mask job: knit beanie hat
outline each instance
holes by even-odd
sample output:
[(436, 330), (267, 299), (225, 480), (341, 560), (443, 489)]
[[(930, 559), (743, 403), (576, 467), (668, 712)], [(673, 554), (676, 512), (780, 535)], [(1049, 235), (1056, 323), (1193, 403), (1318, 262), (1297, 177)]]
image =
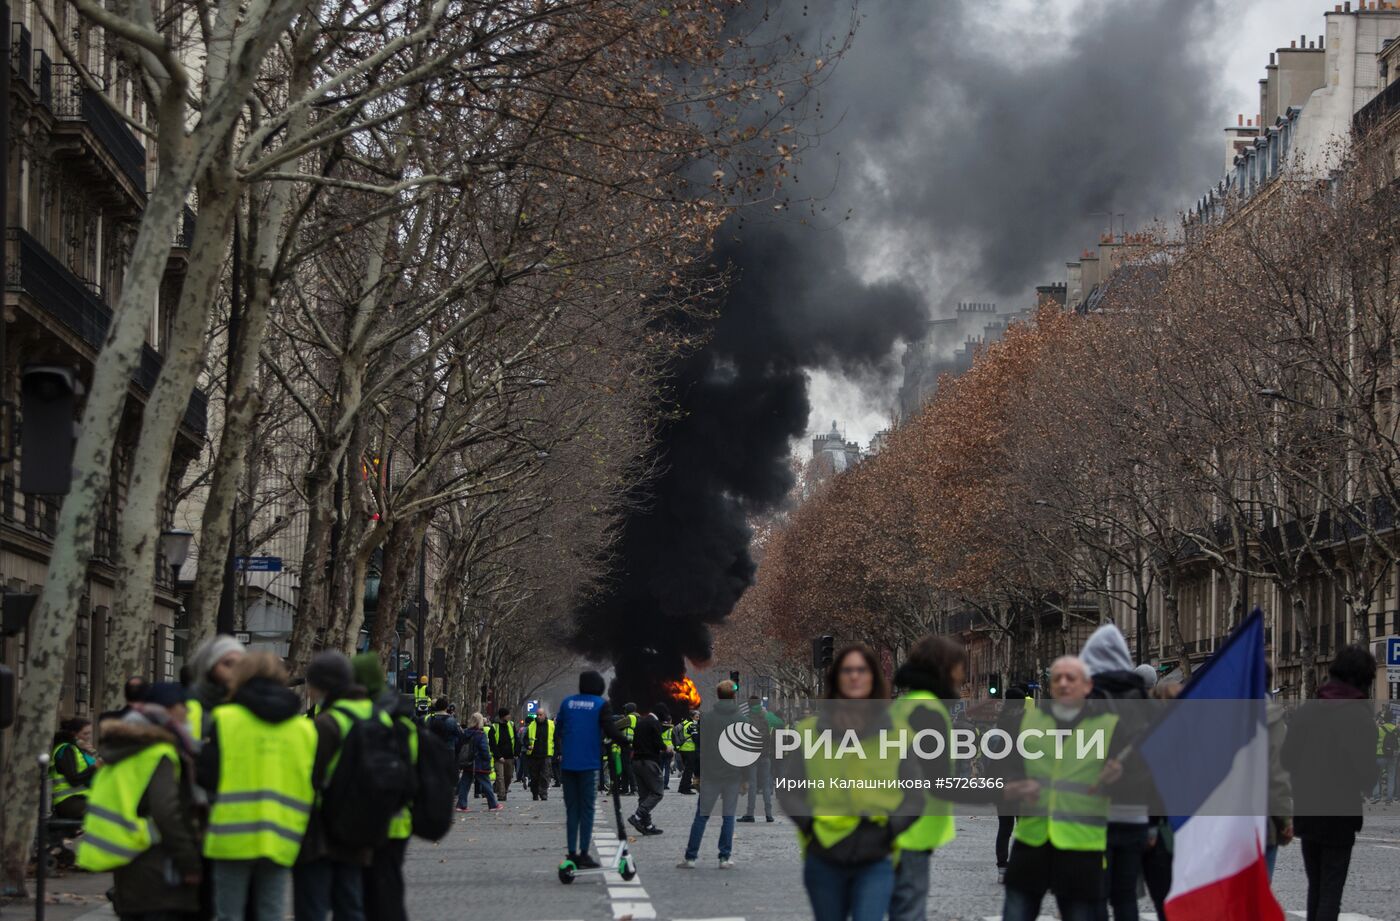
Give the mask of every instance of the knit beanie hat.
[(350, 662), (344, 654), (335, 650), (324, 650), (313, 657), (307, 667), (305, 677), (308, 685), (333, 697), (343, 694), (352, 684), (354, 680)]

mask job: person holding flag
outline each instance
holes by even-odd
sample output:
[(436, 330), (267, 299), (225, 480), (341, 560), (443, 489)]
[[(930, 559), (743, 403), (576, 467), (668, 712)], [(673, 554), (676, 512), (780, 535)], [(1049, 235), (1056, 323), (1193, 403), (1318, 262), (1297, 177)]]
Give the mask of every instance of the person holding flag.
[[(1266, 723), (1266, 690), (1263, 615), (1257, 607), (1182, 689), (1176, 700), (1137, 745), (1167, 813), (1173, 842), (1172, 881), (1164, 905), (1170, 921), (1283, 921), (1284, 915), (1270, 889), (1264, 851), (1268, 818), (1269, 735)], [(1187, 705), (1192, 701), (1215, 701), (1210, 711)]]

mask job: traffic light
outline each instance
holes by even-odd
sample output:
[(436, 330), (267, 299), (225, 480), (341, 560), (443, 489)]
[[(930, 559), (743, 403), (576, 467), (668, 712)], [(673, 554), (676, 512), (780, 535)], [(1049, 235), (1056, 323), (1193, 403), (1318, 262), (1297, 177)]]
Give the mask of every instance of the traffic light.
[(831, 665), (834, 659), (834, 637), (830, 635), (820, 635), (813, 640), (813, 667), (819, 671), (823, 671)]
[(993, 698), (999, 697), (1001, 692), (1001, 683), (999, 673), (991, 673), (988, 678), (988, 686), (989, 696)]
[(732, 670), (729, 674), (730, 679), (733, 683), (737, 692), (739, 686), (740, 672), (736, 670)]
[(20, 438), (21, 452), (20, 490), (27, 494), (50, 495), (67, 495), (71, 483), (74, 448), (76, 437), (76, 404), (84, 389), (74, 370), (63, 366), (30, 366), (23, 369), (21, 380), (21, 423)]

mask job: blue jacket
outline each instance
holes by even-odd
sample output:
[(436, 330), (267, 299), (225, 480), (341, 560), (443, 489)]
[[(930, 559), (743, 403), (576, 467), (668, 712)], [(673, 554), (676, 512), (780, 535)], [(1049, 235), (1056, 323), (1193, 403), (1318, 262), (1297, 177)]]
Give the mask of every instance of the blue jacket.
[(493, 762), (488, 741), (484, 732), (478, 728), (465, 730), (464, 738), (458, 756), (458, 767), (463, 770), (471, 769), (475, 774), (490, 774), (493, 769)]
[(556, 751), (561, 753), (561, 769), (571, 771), (595, 771), (599, 769), (602, 757), (602, 737), (606, 735), (617, 744), (626, 744), (625, 737), (615, 728), (609, 704), (600, 695), (576, 694), (562, 700), (556, 718)]

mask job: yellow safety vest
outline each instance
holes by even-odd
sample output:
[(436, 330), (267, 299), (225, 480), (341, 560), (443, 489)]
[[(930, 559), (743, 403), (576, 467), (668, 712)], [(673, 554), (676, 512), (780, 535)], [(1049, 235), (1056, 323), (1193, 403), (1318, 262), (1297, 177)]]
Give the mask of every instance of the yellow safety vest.
[(72, 748), (84, 763), (84, 771), (95, 763), (95, 758), (71, 742), (63, 742), (54, 748), (51, 754), (49, 768), (49, 776), (51, 780), (51, 804), (55, 805), (74, 796), (88, 795), (90, 788), (86, 785), (70, 783), (58, 768), (59, 760), (65, 749)]
[(1118, 718), (1111, 714), (1090, 715), (1079, 721), (1075, 728), (1083, 734), (1104, 730), (1104, 758), (1098, 758), (1089, 753), (1083, 758), (1078, 757), (1078, 742), (1073, 734), (1064, 741), (1062, 758), (1055, 758), (1055, 745), (1052, 738), (1023, 735), (1029, 730), (1050, 731), (1059, 727), (1050, 712), (1028, 705), (1021, 722), (1022, 745), (1027, 755), (1042, 754), (1039, 758), (1029, 757), (1024, 760), (1027, 778), (1038, 782), (1041, 788), (1036, 804), (1018, 818), (1014, 832), (1016, 840), (1031, 846), (1040, 846), (1048, 842), (1057, 849), (1071, 851), (1106, 851), (1109, 796), (1090, 790), (1098, 784)]
[(199, 741), (204, 741), (203, 724), (203, 706), (201, 701), (196, 698), (191, 698), (186, 701), (187, 713), (187, 725), (190, 738)]
[[(409, 803), (390, 821), (388, 837), (392, 840), (405, 840), (412, 835), (412, 807)], [(408, 731), (409, 748), (411, 763), (416, 766), (418, 762), (419, 753), (417, 729), (412, 720), (405, 717), (398, 717), (396, 721)]]
[[(538, 719), (531, 721), (527, 728), (527, 753), (538, 758), (541, 754), (535, 750), (536, 734), (536, 727), (542, 721)], [(543, 720), (547, 724), (546, 737), (546, 748), (545, 757), (552, 757), (554, 753), (554, 721), (550, 719)]]
[(681, 741), (676, 750), (683, 752), (687, 752), (696, 750), (696, 744), (694, 736), (695, 721), (691, 720), (683, 720), (681, 724)]
[(203, 854), (211, 859), (246, 860), (264, 858), (287, 868), (295, 863), (315, 799), (312, 779), (318, 735), (313, 720), (293, 717), (279, 723), (264, 722), (242, 705), (230, 703), (213, 709), (212, 720), (219, 742), (220, 777), (211, 810)]
[[(818, 788), (807, 791), (807, 799), (813, 819), (811, 836), (825, 848), (830, 849), (857, 830), (863, 819), (885, 825), (903, 800), (903, 792), (894, 784), (898, 779), (899, 759), (880, 757), (879, 733), (875, 732), (860, 740), (865, 757), (824, 758), (821, 754), (805, 759), (806, 779), (819, 782)], [(847, 788), (834, 782), (847, 780), (884, 782), (873, 788)], [(816, 718), (810, 717), (797, 724), (797, 729), (804, 735), (818, 726)], [(811, 840), (799, 830), (799, 841), (804, 852)], [(834, 730), (834, 747), (840, 748), (841, 733)]]
[(624, 731), (624, 736), (629, 742), (633, 740), (635, 728), (638, 721), (638, 715), (634, 713), (630, 714), (625, 714), (627, 725)]
[(1376, 756), (1385, 756), (1384, 748), (1387, 737), (1393, 734), (1397, 731), (1396, 725), (1392, 723), (1378, 724), (1378, 732), (1376, 748)]
[(113, 764), (107, 765), (95, 775), (82, 824), (83, 834), (77, 841), (76, 863), (80, 868), (94, 872), (109, 871), (129, 864), (160, 839), (152, 819), (137, 812), (156, 769), (162, 760), (169, 760), (178, 772), (180, 768), (179, 756), (172, 744), (161, 741)]
[(423, 684), (414, 685), (413, 694), (415, 701), (428, 698), (430, 693), (427, 685)]
[[(952, 841), (956, 835), (950, 802), (929, 794), (926, 798), (923, 816), (898, 836), (897, 843), (902, 850), (931, 851)], [(919, 690), (904, 694), (895, 704), (896, 728), (908, 728), (908, 718), (915, 709), (928, 709), (938, 714), (941, 718), (945, 742), (951, 744), (951, 718), (943, 702), (935, 695), (927, 691)]]

